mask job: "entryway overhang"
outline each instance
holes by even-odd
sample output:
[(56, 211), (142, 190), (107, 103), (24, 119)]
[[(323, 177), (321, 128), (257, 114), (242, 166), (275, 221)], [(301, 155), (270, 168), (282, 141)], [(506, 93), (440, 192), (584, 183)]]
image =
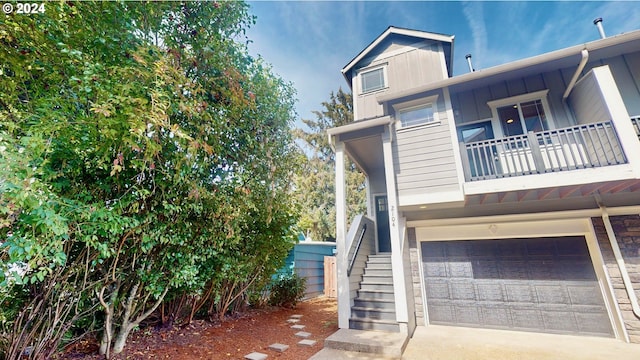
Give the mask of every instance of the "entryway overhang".
[(362, 171), (367, 174), (377, 173), (379, 171), (384, 171), (384, 159), (382, 147), (382, 134), (384, 134), (386, 128), (392, 121), (389, 115), (376, 118), (357, 121), (349, 124), (327, 130), (328, 135), (332, 144), (339, 142), (343, 143), (347, 154)]

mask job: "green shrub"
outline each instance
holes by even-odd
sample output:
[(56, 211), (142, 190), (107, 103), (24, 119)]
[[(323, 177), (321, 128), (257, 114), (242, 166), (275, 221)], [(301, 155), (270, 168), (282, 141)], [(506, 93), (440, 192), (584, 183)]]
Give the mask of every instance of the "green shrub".
[(286, 275), (281, 277), (271, 285), (271, 291), (269, 301), (270, 304), (274, 306), (279, 306), (291, 308), (295, 308), (297, 304), (304, 296), (306, 288), (306, 279), (300, 277), (296, 274)]

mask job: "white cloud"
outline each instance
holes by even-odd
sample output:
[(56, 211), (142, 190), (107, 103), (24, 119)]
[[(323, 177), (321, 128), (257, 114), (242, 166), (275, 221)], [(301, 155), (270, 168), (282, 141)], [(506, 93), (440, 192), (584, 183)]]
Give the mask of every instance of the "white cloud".
[(486, 59), (488, 51), (487, 44), (487, 32), (484, 21), (483, 3), (479, 2), (464, 2), (462, 5), (465, 18), (471, 30), (471, 34), (473, 39), (473, 51), (474, 59), (477, 59), (475, 66), (482, 67), (484, 59)]

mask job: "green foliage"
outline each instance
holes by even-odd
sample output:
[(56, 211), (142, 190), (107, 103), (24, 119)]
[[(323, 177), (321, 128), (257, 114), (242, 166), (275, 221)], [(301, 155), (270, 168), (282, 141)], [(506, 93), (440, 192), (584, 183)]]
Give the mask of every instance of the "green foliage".
[(270, 287), (270, 292), (269, 305), (278, 306), (290, 308), (294, 308), (300, 300), (302, 300), (305, 294), (306, 286), (306, 279), (301, 277), (294, 273), (294, 274), (282, 276), (273, 282)]
[[(135, 327), (164, 300), (186, 296), (203, 301), (225, 297), (240, 298), (250, 284), (267, 277), (280, 266), (293, 243), (293, 227), (297, 222), (297, 209), (290, 197), (290, 179), (299, 163), (288, 126), (293, 118), (294, 90), (261, 60), (247, 55), (243, 31), (255, 21), (244, 2), (60, 2), (46, 3), (46, 13), (33, 16), (3, 16), (0, 23), (0, 239), (0, 301), (13, 306), (0, 308), (1, 331), (39, 335), (38, 331), (57, 332), (47, 347), (55, 346), (73, 322), (87, 323), (86, 319), (105, 318), (104, 333), (110, 326), (126, 339), (130, 325)], [(33, 300), (23, 294), (41, 293), (55, 273), (78, 285), (64, 289), (74, 301), (65, 305), (65, 317), (50, 330), (31, 328), (33, 322), (16, 322), (18, 312)], [(33, 340), (27, 337), (14, 339), (16, 352)], [(44, 298), (38, 310), (46, 313), (53, 302)]]
[[(295, 176), (296, 196), (301, 208), (301, 216), (297, 226), (314, 240), (325, 241), (335, 241), (336, 216), (335, 209), (335, 155), (328, 141), (327, 130), (334, 127), (345, 125), (353, 121), (352, 95), (339, 89), (337, 93), (331, 93), (329, 101), (321, 103), (325, 110), (315, 112), (316, 120), (302, 120), (310, 130), (296, 129), (295, 133), (298, 140), (302, 140), (308, 148), (308, 155), (301, 170)], [(355, 215), (365, 213), (366, 207), (365, 177), (348, 158), (347, 160), (346, 178), (347, 194), (347, 217), (350, 221)]]

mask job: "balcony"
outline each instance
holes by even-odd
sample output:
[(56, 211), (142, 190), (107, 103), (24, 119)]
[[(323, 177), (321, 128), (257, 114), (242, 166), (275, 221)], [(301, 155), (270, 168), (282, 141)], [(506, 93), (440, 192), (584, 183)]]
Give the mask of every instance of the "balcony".
[[(528, 134), (461, 144), (461, 153), (466, 182), (515, 177), (529, 175), (562, 172), (579, 169), (585, 169), (624, 164), (628, 162), (618, 135), (612, 121), (592, 123)], [(635, 117), (630, 120), (640, 138), (640, 117)]]

